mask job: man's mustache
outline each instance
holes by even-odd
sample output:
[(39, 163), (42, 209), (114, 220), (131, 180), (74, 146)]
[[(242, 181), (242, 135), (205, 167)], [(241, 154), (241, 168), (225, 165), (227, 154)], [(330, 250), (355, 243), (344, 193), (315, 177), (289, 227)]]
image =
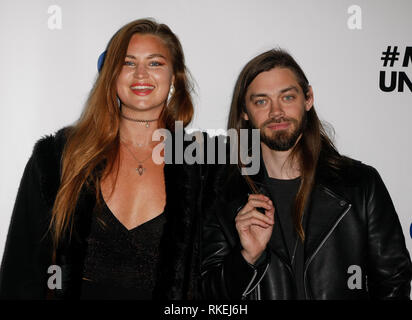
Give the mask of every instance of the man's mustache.
[(271, 124), (274, 124), (284, 122), (294, 122), (295, 120), (290, 118), (284, 117), (280, 117), (282, 118), (276, 118), (278, 119), (273, 118), (269, 119), (262, 124), (262, 128)]

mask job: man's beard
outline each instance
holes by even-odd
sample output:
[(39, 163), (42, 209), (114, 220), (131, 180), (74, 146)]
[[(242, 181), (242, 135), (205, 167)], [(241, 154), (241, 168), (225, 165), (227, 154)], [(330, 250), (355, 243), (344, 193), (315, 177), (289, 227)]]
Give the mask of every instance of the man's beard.
[[(303, 131), (306, 124), (307, 116), (305, 111), (300, 121), (292, 118), (281, 118), (277, 120), (270, 119), (263, 123), (260, 128), (260, 135), (261, 141), (265, 144), (271, 149), (277, 151), (285, 151), (289, 150), (294, 147), (296, 143)], [(294, 129), (292, 132), (285, 130), (276, 131), (269, 135), (266, 134), (264, 128), (270, 124), (277, 123), (281, 122), (290, 122)], [(252, 125), (256, 128), (255, 124)]]

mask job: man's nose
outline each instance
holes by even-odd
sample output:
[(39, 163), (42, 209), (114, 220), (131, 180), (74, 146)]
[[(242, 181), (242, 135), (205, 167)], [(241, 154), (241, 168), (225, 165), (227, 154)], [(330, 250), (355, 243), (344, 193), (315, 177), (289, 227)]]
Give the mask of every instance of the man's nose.
[(272, 100), (269, 112), (269, 118), (278, 118), (283, 117), (285, 113), (284, 112), (282, 105), (279, 102), (275, 101)]

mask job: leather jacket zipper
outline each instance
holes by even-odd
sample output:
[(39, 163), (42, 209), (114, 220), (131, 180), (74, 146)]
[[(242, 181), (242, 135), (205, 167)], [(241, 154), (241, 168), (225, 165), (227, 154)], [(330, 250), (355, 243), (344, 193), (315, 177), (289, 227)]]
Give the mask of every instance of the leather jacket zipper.
[(260, 282), (263, 278), (268, 270), (269, 264), (267, 264), (265, 269), (261, 277), (257, 282), (255, 286), (249, 290), (250, 287), (256, 277), (257, 274), (257, 270), (255, 268), (254, 273), (254, 274), (251, 280), (245, 290), (242, 294), (242, 300), (245, 300), (247, 295), (251, 293), (260, 283)]
[(350, 203), (346, 209), (335, 223), (323, 240), (312, 255), (307, 261), (305, 264), (304, 275), (304, 287), (305, 295), (306, 299), (311, 299), (308, 294), (307, 289), (307, 270), (309, 266), (313, 259), (320, 249), (324, 244), (336, 227), (343, 218), (345, 216), (352, 206)]

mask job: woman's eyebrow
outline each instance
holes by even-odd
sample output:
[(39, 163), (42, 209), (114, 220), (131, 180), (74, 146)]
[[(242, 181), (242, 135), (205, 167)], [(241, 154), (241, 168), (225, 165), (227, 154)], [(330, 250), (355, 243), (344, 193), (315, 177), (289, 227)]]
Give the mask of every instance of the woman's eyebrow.
[[(165, 56), (159, 53), (154, 53), (147, 56), (148, 60), (149, 59), (156, 57), (160, 57), (164, 59), (168, 59)], [(136, 57), (130, 54), (128, 54), (125, 56), (132, 59), (136, 59)]]

